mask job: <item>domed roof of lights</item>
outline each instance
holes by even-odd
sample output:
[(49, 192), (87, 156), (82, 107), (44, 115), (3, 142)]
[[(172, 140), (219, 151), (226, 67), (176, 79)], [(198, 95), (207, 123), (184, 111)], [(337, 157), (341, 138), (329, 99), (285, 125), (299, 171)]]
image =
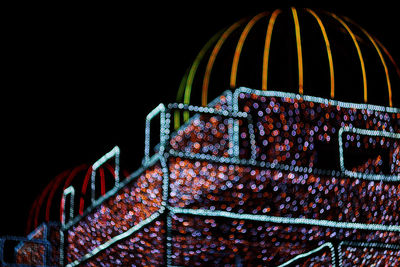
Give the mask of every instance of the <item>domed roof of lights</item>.
[(182, 79), (177, 96), (177, 102), (206, 106), (209, 101), (228, 88), (233, 89), (243, 86), (261, 90), (282, 91), (356, 103), (364, 103), (394, 107), (400, 107), (400, 70), (384, 45), (361, 26), (347, 17), (337, 15), (327, 11), (293, 7), (286, 9), (278, 9), (261, 13), (238, 21), (217, 33), (205, 44)]
[[(76, 196), (77, 201), (74, 205), (78, 208), (76, 211), (78, 215), (82, 215), (84, 211), (91, 203), (91, 178), (97, 171), (100, 178), (100, 190), (95, 194), (105, 195), (115, 183), (118, 175), (116, 173), (116, 166), (106, 162), (95, 170), (93, 169), (96, 163), (92, 165), (82, 164), (73, 168), (63, 171), (51, 180), (35, 199), (30, 209), (26, 227), (26, 233), (30, 232), (44, 222), (58, 222), (62, 221), (62, 198), (64, 190), (72, 185), (75, 189), (74, 195)], [(129, 175), (126, 170), (122, 170), (122, 174), (126, 177)]]

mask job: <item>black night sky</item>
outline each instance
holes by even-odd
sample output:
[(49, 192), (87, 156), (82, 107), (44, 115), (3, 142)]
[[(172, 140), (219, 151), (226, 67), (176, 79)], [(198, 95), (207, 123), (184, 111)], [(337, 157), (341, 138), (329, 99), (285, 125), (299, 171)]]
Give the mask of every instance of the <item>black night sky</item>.
[[(117, 144), (121, 149), (121, 167), (133, 171), (139, 167), (143, 156), (145, 115), (160, 103), (174, 102), (180, 79), (201, 48), (212, 35), (221, 29), (244, 17), (275, 8), (263, 3), (246, 6), (247, 0), (240, 5), (232, 3), (225, 7), (202, 1), (188, 4), (147, 3), (130, 6), (111, 6), (94, 4), (90, 6), (17, 6), (2, 8), (4, 14), (1, 25), (1, 128), (2, 132), (0, 202), (2, 223), (0, 235), (24, 235), (28, 211), (34, 199), (49, 181), (62, 171), (83, 163), (91, 164)], [(397, 36), (399, 23), (397, 9), (393, 6), (376, 6), (376, 1), (365, 7), (363, 1), (357, 1), (359, 5), (352, 3), (352, 7), (324, 8), (330, 11), (350, 17), (379, 39), (388, 49), (396, 60), (400, 63), (400, 41)]]

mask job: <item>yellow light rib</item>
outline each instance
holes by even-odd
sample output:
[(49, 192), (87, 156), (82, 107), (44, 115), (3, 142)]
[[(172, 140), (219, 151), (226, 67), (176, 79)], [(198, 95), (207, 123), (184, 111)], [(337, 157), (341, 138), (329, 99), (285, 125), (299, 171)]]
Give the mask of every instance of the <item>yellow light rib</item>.
[(345, 19), (356, 26), (366, 35), (373, 45), (377, 52), (379, 56), (385, 72), (388, 90), (389, 100), (389, 105), (391, 108), (393, 104), (392, 101), (392, 92), (390, 78), (387, 66), (380, 49), (372, 36), (363, 28), (362, 27), (351, 20), (349, 18), (345, 17)]
[(300, 29), (298, 17), (296, 9), (293, 7), (291, 7), (292, 12), (295, 26), (296, 40), (297, 50), (298, 60), (298, 64), (299, 84), (299, 94), (303, 94), (303, 66), (302, 49), (301, 42)]
[(243, 23), (245, 19), (243, 19), (239, 21), (230, 26), (222, 35), (215, 46), (212, 52), (206, 67), (205, 76), (204, 74), (202, 89), (202, 106), (207, 106), (208, 98), (208, 89), (211, 72), (216, 58), (222, 46), (225, 41), (235, 29), (236, 29)]
[(243, 45), (246, 39), (249, 32), (257, 21), (268, 14), (268, 12), (262, 12), (251, 19), (246, 26), (241, 35), (239, 39), (238, 43), (236, 47), (232, 65), (230, 80), (230, 85), (231, 89), (236, 87), (236, 82), (237, 72), (239, 60)]
[(269, 57), (270, 47), (272, 36), (273, 28), (277, 17), (281, 11), (280, 9), (276, 9), (272, 14), (269, 21), (267, 31), (264, 49), (263, 61), (262, 78), (262, 90), (267, 90), (268, 69)]
[(330, 15), (340, 23), (341, 23), (343, 27), (344, 27), (351, 37), (356, 48), (359, 58), (362, 72), (363, 80), (364, 100), (365, 104), (366, 103), (368, 102), (367, 89), (367, 82), (365, 66), (361, 50), (354, 34), (345, 22), (334, 14), (333, 13), (329, 13)]
[(317, 21), (322, 33), (326, 46), (327, 54), (329, 63), (330, 75), (330, 95), (333, 100), (335, 96), (335, 84), (334, 71), (332, 55), (330, 44), (325, 28), (321, 20), (317, 14), (312, 10), (310, 9), (306, 9)]

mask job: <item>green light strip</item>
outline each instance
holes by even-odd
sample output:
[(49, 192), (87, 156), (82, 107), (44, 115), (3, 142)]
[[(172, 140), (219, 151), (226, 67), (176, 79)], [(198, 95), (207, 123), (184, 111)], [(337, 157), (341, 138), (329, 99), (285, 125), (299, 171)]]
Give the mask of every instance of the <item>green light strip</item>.
[[(224, 30), (220, 31), (216, 34), (206, 43), (197, 56), (190, 69), (186, 83), (185, 91), (184, 96), (184, 103), (186, 104), (190, 104), (190, 100), (193, 81), (198, 67), (205, 54), (210, 48), (217, 40), (222, 34)], [(184, 112), (184, 121), (187, 121), (189, 118), (189, 112)]]
[[(180, 83), (179, 88), (177, 93), (176, 102), (180, 102), (179, 103), (183, 102), (183, 97), (187, 80), (190, 69), (188, 68)], [(176, 130), (181, 126), (180, 121), (180, 113), (179, 111), (175, 111), (174, 116), (174, 129)]]

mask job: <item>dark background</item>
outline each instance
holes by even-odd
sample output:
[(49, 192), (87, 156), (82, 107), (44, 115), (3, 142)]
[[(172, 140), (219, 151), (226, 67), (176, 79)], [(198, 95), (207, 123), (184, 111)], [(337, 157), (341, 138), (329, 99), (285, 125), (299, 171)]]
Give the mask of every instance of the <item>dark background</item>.
[[(1, 157), (0, 198), (1, 222), (0, 235), (24, 235), (28, 211), (32, 202), (48, 182), (59, 173), (82, 163), (90, 164), (117, 145), (121, 148), (122, 168), (132, 171), (139, 167), (143, 156), (145, 115), (160, 103), (174, 102), (180, 79), (206, 41), (216, 32), (241, 18), (278, 7), (262, 3), (244, 2), (240, 5), (230, 2), (223, 6), (221, 1), (207, 2), (201, 1), (176, 4), (147, 2), (132, 6), (113, 6), (94, 4), (90, 6), (15, 6), (2, 8), (1, 39), (2, 46), (0, 59), (1, 69)], [(352, 18), (380, 40), (388, 49), (396, 60), (400, 62), (400, 42), (397, 38), (399, 22), (396, 6), (385, 6), (383, 2), (349, 1), (351, 7), (345, 6), (325, 9)]]

